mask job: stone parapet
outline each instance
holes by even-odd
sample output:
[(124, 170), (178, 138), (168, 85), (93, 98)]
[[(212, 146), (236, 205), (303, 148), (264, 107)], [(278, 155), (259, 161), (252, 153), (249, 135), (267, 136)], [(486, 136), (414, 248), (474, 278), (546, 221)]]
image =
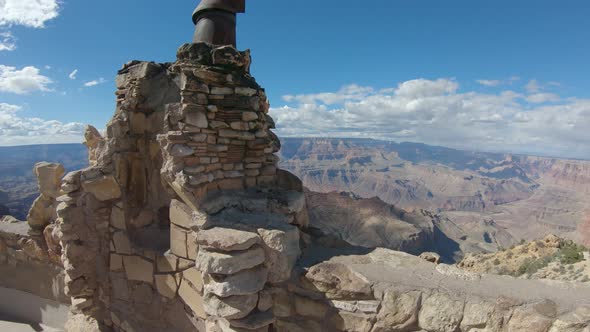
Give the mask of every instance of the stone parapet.
[(370, 249), (346, 247), (336, 248), (310, 245), (299, 262), (299, 276), (278, 296), (274, 296), (275, 308), (281, 308), (276, 323), (276, 331), (362, 331), (369, 332), (402, 331), (465, 332), (486, 331), (490, 332), (513, 331), (541, 332), (588, 331), (590, 320), (590, 287), (586, 285), (534, 280), (526, 280), (503, 276), (483, 275), (463, 271), (454, 266), (432, 263), (411, 255), (386, 249)]

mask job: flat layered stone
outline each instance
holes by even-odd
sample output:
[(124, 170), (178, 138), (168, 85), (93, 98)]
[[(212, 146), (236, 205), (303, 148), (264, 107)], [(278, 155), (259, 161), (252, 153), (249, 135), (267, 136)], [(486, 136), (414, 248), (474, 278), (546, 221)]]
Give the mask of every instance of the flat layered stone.
[(384, 296), (379, 314), (377, 316), (377, 320), (373, 328), (372, 332), (382, 332), (399, 330), (401, 331), (409, 329), (418, 325), (418, 319), (419, 307), (422, 295), (422, 293), (418, 291), (403, 292), (399, 293), (394, 291), (387, 291)]
[(185, 282), (190, 282), (192, 286), (200, 292), (203, 290), (203, 280), (201, 272), (196, 269), (197, 268), (192, 267), (182, 272), (182, 276)]
[(309, 269), (304, 278), (313, 285), (311, 286), (303, 285), (314, 290), (324, 292), (327, 299), (360, 300), (370, 300), (374, 297), (371, 288), (371, 282), (364, 276), (354, 271), (344, 264), (329, 262), (324, 262), (314, 266)]
[(461, 301), (455, 300), (446, 294), (437, 292), (432, 294), (422, 301), (422, 307), (419, 314), (419, 326), (425, 329), (446, 332), (453, 332), (457, 330), (463, 317), (464, 303)]
[[(370, 315), (350, 313), (348, 312), (339, 312), (330, 319), (330, 324), (339, 331), (356, 332), (370, 332), (372, 327), (372, 321), (374, 317)], [(435, 331), (440, 331), (438, 330), (432, 330)]]
[(190, 156), (194, 154), (194, 150), (188, 146), (180, 144), (175, 144), (170, 151), (170, 155), (174, 157), (186, 157)]
[(263, 246), (267, 259), (265, 263), (269, 270), (269, 282), (274, 283), (279, 283), (288, 280), (295, 265), (301, 253), (299, 245), (299, 231), (297, 227), (289, 225), (285, 225), (282, 230), (271, 230), (262, 228), (258, 230), (264, 244)]
[(176, 275), (155, 275), (155, 279), (156, 287), (159, 293), (163, 296), (169, 298), (174, 298), (178, 289), (178, 281)]
[(128, 237), (126, 233), (122, 232), (118, 232), (113, 234), (113, 242), (117, 253), (122, 254), (130, 255), (132, 253), (131, 249), (131, 245)]
[(202, 247), (200, 248), (227, 251), (239, 251), (248, 249), (254, 245), (260, 243), (261, 239), (259, 235), (255, 233), (227, 228), (216, 227), (211, 229), (198, 232), (197, 239), (197, 243)]
[(247, 122), (251, 121), (258, 120), (259, 116), (258, 117), (258, 113), (254, 112), (243, 112), (242, 115), (242, 121), (246, 121)]
[(206, 277), (204, 289), (206, 294), (211, 293), (221, 297), (226, 297), (238, 295), (248, 295), (257, 293), (263, 289), (267, 279), (268, 272), (266, 268), (262, 267), (258, 267), (256, 268), (242, 271), (224, 278), (217, 278), (215, 279), (210, 275)]
[(157, 265), (157, 271), (160, 272), (173, 272), (177, 271), (178, 259), (177, 257), (168, 252), (161, 256), (158, 256), (156, 261)]
[(113, 271), (118, 271), (122, 269), (123, 267), (123, 261), (122, 256), (115, 254), (110, 254), (110, 270)]
[(311, 299), (305, 297), (294, 295), (295, 303), (295, 309), (297, 313), (302, 316), (315, 318), (316, 319), (323, 319), (330, 308), (324, 303), (320, 301), (315, 301)]
[(110, 222), (111, 226), (119, 230), (126, 230), (126, 227), (125, 214), (123, 210), (115, 206), (112, 209)]
[(207, 315), (205, 312), (203, 298), (200, 290), (196, 286), (189, 282), (186, 282), (186, 280), (183, 280), (180, 285), (178, 292), (179, 295), (186, 305), (190, 307), (193, 312), (200, 318), (205, 319)]
[(171, 223), (170, 234), (171, 252), (175, 255), (184, 258), (188, 258), (187, 243), (187, 232), (181, 228)]
[(236, 87), (235, 90), (235, 92), (237, 95), (246, 96), (250, 97), (255, 95), (257, 92), (257, 90), (251, 88), (245, 87)]
[(174, 224), (180, 226), (186, 229), (190, 229), (193, 225), (192, 218), (192, 209), (187, 205), (180, 201), (173, 199), (170, 205), (170, 213), (169, 211), (170, 221)]
[(461, 329), (467, 331), (472, 330), (477, 328), (486, 327), (489, 320), (493, 313), (494, 309), (494, 304), (480, 300), (481, 301), (468, 301), (465, 306), (463, 318), (461, 324)]
[(261, 264), (265, 261), (265, 253), (263, 249), (258, 247), (244, 251), (225, 253), (208, 251), (203, 249), (198, 252), (195, 262), (196, 264), (196, 268), (206, 273), (215, 274), (221, 274), (225, 275), (234, 274), (238, 272), (252, 268)]
[(301, 332), (324, 332), (325, 330), (320, 323), (310, 320), (299, 320), (295, 321), (277, 320), (275, 324), (278, 331)]
[(544, 332), (549, 330), (553, 324), (553, 319), (544, 315), (533, 307), (520, 307), (515, 310), (509, 322), (507, 331), (510, 332), (524, 331), (531, 332)]
[(208, 122), (207, 115), (203, 112), (188, 112), (185, 117), (185, 120), (187, 124), (194, 126), (198, 128), (207, 128), (208, 126)]
[(230, 95), (234, 93), (234, 89), (226, 87), (213, 87), (210, 89), (210, 93), (213, 95)]
[(85, 191), (92, 194), (100, 201), (107, 201), (119, 198), (121, 197), (121, 190), (116, 180), (113, 175), (104, 175), (96, 178), (86, 180), (82, 182), (82, 186)]
[(204, 307), (208, 315), (218, 317), (229, 319), (240, 319), (245, 317), (256, 308), (258, 300), (258, 295), (256, 294), (237, 296), (233, 296), (222, 298), (212, 294), (210, 294), (205, 298)]
[(154, 271), (153, 263), (149, 261), (138, 256), (127, 256), (123, 257), (126, 274), (129, 280), (141, 281), (146, 282), (152, 284)]
[(271, 311), (266, 312), (262, 312), (251, 315), (243, 319), (237, 320), (229, 320), (230, 325), (233, 327), (241, 328), (249, 330), (254, 330), (258, 329), (263, 328), (272, 324), (276, 321)]

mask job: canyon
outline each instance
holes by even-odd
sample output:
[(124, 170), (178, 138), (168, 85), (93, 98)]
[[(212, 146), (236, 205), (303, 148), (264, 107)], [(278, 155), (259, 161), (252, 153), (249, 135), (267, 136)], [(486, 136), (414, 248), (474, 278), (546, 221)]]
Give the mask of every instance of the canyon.
[[(530, 240), (541, 238), (548, 234), (558, 234), (584, 244), (590, 244), (588, 233), (588, 217), (590, 213), (590, 161), (466, 151), (413, 143), (399, 143), (362, 139), (283, 138), (281, 154), (281, 166), (299, 176), (309, 190), (323, 193), (347, 191), (365, 198), (377, 197), (385, 202), (407, 211), (429, 210), (442, 219), (452, 221), (449, 227), (457, 227), (466, 232), (492, 225), (504, 232), (498, 245), (506, 247), (523, 239)], [(479, 242), (490, 243), (489, 232), (477, 231), (484, 235)]]
[[(557, 234), (587, 245), (590, 241), (590, 162), (586, 161), (480, 152), (464, 151), (413, 143), (399, 143), (361, 139), (291, 138), (281, 138), (281, 166), (302, 178), (305, 188), (312, 224), (351, 244), (367, 247), (381, 247), (413, 253), (428, 251), (438, 252), (446, 262), (457, 262), (467, 253), (483, 253), (509, 247), (523, 240), (534, 240), (549, 234)], [(34, 175), (30, 170), (37, 161), (44, 160), (62, 163), (66, 169), (76, 169), (87, 164), (87, 148), (80, 144), (52, 146), (31, 146), (15, 148), (0, 148), (0, 156), (12, 156), (11, 161), (0, 166), (0, 203), (8, 213), (23, 221), (38, 192)]]

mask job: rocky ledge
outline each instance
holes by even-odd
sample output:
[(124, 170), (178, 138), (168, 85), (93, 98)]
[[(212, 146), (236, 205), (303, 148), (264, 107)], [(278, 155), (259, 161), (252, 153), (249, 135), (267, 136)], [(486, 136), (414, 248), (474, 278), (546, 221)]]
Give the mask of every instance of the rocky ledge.
[(403, 331), (453, 332), (510, 331), (545, 332), (589, 331), (590, 311), (590, 287), (585, 285), (550, 281), (516, 279), (511, 277), (478, 274), (464, 271), (449, 265), (437, 265), (411, 255), (386, 249), (327, 248), (322, 246), (311, 246), (305, 252), (299, 263), (299, 276), (289, 286), (290, 293), (277, 300), (275, 314), (280, 317), (276, 324), (280, 331), (363, 331), (370, 332)]

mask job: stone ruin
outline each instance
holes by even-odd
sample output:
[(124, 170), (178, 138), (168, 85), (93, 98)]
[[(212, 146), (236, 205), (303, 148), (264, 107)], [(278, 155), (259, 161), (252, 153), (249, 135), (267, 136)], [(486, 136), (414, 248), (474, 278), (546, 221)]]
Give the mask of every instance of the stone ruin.
[(189, 44), (179, 48), (177, 63), (130, 62), (121, 69), (116, 80), (117, 112), (107, 127), (104, 139), (92, 128), (86, 134), (91, 167), (68, 174), (61, 185), (63, 195), (57, 198), (55, 227), (61, 244), (67, 294), (71, 297), (72, 311), (93, 318), (99, 324), (123, 331), (138, 331), (238, 329), (257, 330), (266, 329), (275, 321), (271, 310), (273, 287), (287, 281), (300, 254), (298, 226), (306, 226), (307, 218), (301, 183), (293, 176), (277, 169), (279, 140), (270, 130), (275, 125), (268, 115), (269, 105), (264, 91), (249, 74), (250, 56), (248, 52), (239, 52), (232, 47), (213, 47), (206, 44)]
[[(64, 326), (67, 331), (241, 331), (363, 331), (367, 332), (394, 331), (464, 332), (503, 331), (555, 332), (590, 331), (590, 287), (474, 274), (392, 250), (356, 248), (309, 227), (302, 181), (277, 167), (280, 142), (271, 130), (274, 126), (265, 92), (249, 74), (251, 55), (229, 46), (217, 47), (199, 43), (180, 46), (175, 63), (130, 62), (120, 70), (116, 80), (117, 108), (103, 138), (97, 130), (89, 127), (85, 136), (89, 152), (90, 167), (64, 175), (61, 165), (42, 163), (35, 167), (41, 194), (30, 211), (27, 224), (3, 223), (0, 230), (1, 286), (29, 292), (67, 305), (71, 313)], [(31, 282), (30, 273), (38, 277)]]

